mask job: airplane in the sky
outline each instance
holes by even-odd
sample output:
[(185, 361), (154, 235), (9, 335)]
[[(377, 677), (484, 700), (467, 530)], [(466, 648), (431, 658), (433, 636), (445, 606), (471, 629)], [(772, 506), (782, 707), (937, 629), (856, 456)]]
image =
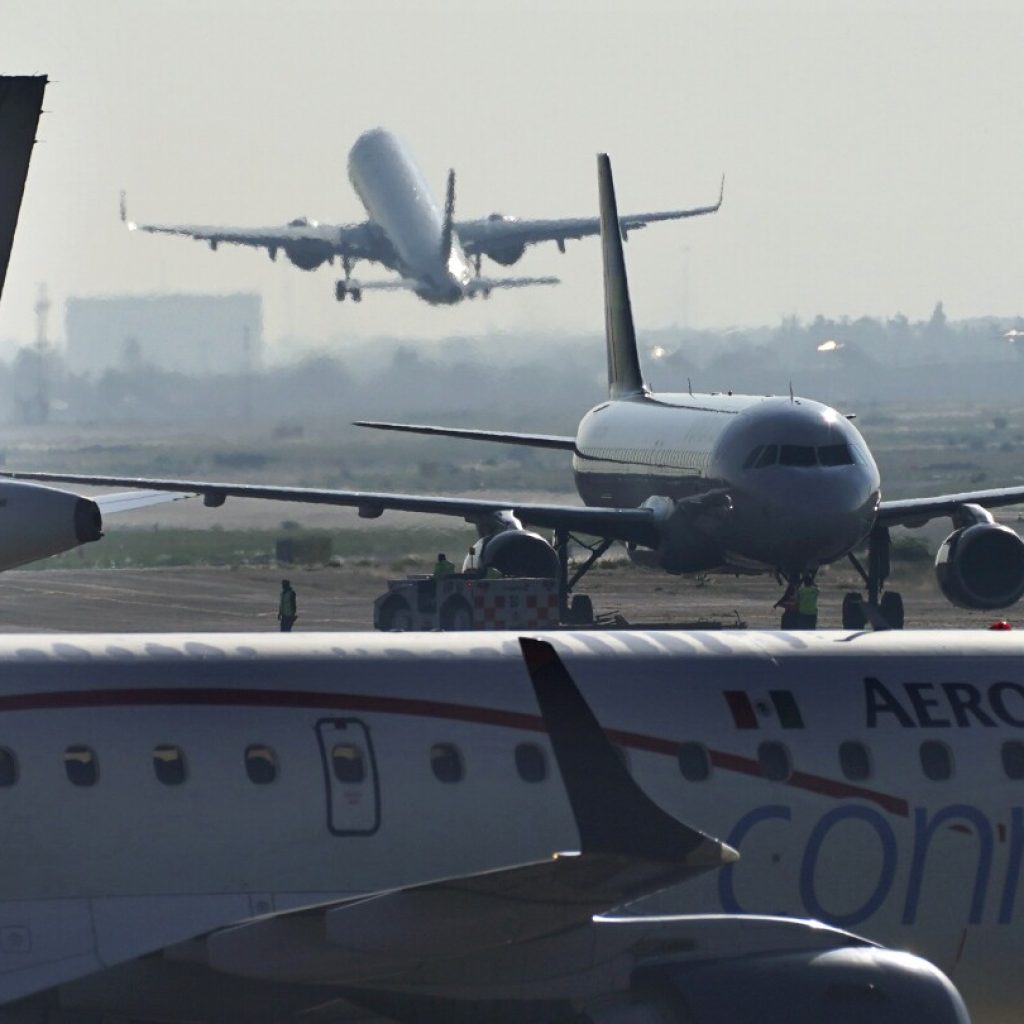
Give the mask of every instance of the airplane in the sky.
[[(102, 516), (165, 502), (167, 493), (133, 491), (87, 498), (56, 488), (3, 481), (0, 485), (0, 571), (62, 552), (102, 537)], [(47, 76), (0, 76), (0, 291), (2, 295), (47, 83)]]
[[(890, 573), (890, 528), (917, 525), (948, 516), (955, 527), (936, 555), (937, 580), (946, 598), (961, 608), (997, 609), (1010, 606), (1024, 594), (1024, 542), (1012, 529), (997, 523), (987, 509), (1024, 502), (1024, 487), (1000, 488), (902, 500), (882, 500), (879, 471), (864, 439), (847, 417), (825, 405), (805, 398), (652, 392), (641, 375), (610, 164), (603, 154), (599, 160), (609, 397), (584, 415), (574, 437), (360, 421), (361, 426), (567, 451), (572, 454), (575, 484), (585, 506), (203, 481), (7, 471), (14, 477), (203, 494), (206, 505), (219, 506), (229, 496), (356, 507), (361, 517), (376, 518), (389, 509), (455, 516), (474, 524), (480, 537), (474, 549), (474, 564), (511, 575), (560, 577), (562, 598), (613, 542), (623, 542), (632, 560), (673, 573), (715, 572), (774, 573), (791, 581), (848, 557), (863, 577), (867, 596), (851, 591), (843, 602), (843, 626), (858, 629), (866, 623), (902, 628), (905, 608), (898, 592), (883, 589)], [(585, 564), (568, 579), (569, 534), (599, 539)], [(853, 552), (866, 537), (869, 549), (865, 566)], [(523, 525), (555, 531), (555, 545)], [(585, 602), (573, 618), (586, 616)]]
[(1024, 1002), (1020, 881), (1024, 831), (1019, 795), (1024, 775), (1024, 644), (1015, 633), (578, 633), (516, 639), (515, 635), (55, 635), (0, 638), (0, 1018), (8, 1024), (116, 1020), (198, 1024), (375, 1021), (642, 1024), (968, 1024), (965, 998), (978, 1024), (1014, 1023)]
[[(566, 241), (599, 234), (600, 225), (597, 217), (538, 220), (527, 220), (495, 214), (473, 221), (454, 221), (455, 171), (449, 172), (443, 217), (420, 169), (398, 137), (380, 127), (363, 133), (351, 148), (348, 162), (349, 180), (368, 214), (366, 222), (348, 225), (326, 224), (299, 217), (282, 227), (240, 228), (214, 226), (138, 224), (128, 220), (124, 196), (121, 201), (121, 218), (131, 230), (181, 235), (207, 242), (214, 251), (222, 243), (265, 248), (273, 261), (280, 250), (295, 266), (309, 271), (340, 258), (345, 277), (336, 283), (336, 299), (350, 297), (358, 303), (367, 290), (408, 290), (431, 304), (451, 304), (479, 296), (488, 297), (493, 289), (558, 284), (556, 277), (487, 277), (480, 272), (483, 256), (507, 267), (519, 261), (528, 245), (553, 240), (564, 253)], [(619, 220), (622, 236), (656, 222), (710, 214), (720, 209), (722, 193), (713, 206), (624, 216)], [(375, 262), (400, 275), (395, 280), (359, 281), (350, 276), (357, 261)]]

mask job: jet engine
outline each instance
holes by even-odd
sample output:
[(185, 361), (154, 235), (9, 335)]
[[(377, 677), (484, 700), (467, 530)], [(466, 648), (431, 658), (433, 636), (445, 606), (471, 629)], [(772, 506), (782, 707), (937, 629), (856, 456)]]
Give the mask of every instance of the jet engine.
[[(514, 264), (523, 256), (526, 247), (525, 243), (508, 242), (504, 243), (495, 240), (486, 247), (481, 249), (481, 254), (486, 256), (503, 266), (510, 266)], [(489, 215), (486, 219), (489, 223), (501, 222), (506, 223), (516, 223), (516, 218), (504, 215), (496, 212)]]
[(330, 252), (318, 245), (311, 245), (299, 243), (284, 246), (284, 252), (290, 262), (301, 269), (309, 271), (314, 270), (330, 259)]
[(481, 538), (473, 547), (473, 560), (477, 568), (482, 571), (492, 568), (507, 576), (538, 578), (555, 578), (558, 573), (558, 556), (552, 545), (539, 534), (521, 529), (510, 529)]
[(15, 481), (0, 482), (0, 570), (4, 570), (71, 549), (85, 543), (97, 540), (102, 536), (101, 513), (96, 502), (73, 493), (39, 485)]
[(1024, 595), (1024, 542), (1011, 528), (991, 522), (983, 522), (957, 529), (947, 537), (938, 550), (935, 566), (939, 586), (947, 599), (958, 607), (978, 609), (998, 609), (1010, 606)]

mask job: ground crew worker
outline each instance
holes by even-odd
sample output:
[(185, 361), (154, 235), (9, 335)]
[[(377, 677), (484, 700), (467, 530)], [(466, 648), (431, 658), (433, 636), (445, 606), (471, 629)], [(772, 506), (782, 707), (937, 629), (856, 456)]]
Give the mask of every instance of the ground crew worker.
[(296, 592), (292, 587), (289, 580), (285, 579), (281, 581), (281, 592), (279, 604), (278, 618), (281, 632), (290, 632), (297, 617), (297, 603)]
[(797, 591), (797, 603), (798, 619), (797, 628), (812, 630), (816, 629), (818, 610), (817, 606), (819, 590), (811, 576), (807, 574)]
[(798, 622), (797, 579), (795, 578), (789, 582), (783, 596), (777, 601), (773, 607), (780, 608), (782, 612), (780, 625), (781, 629), (786, 630), (798, 628)]
[(439, 553), (433, 571), (433, 579), (436, 581), (454, 573), (456, 571), (455, 566), (452, 562), (448, 561), (445, 553)]

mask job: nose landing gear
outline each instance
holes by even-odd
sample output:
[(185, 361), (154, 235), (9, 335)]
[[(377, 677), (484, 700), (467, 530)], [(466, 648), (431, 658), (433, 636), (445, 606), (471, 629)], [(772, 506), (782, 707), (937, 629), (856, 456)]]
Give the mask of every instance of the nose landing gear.
[(869, 535), (867, 565), (866, 569), (851, 551), (848, 558), (864, 581), (867, 591), (866, 603), (860, 592), (849, 592), (844, 596), (842, 608), (843, 629), (860, 630), (869, 624), (878, 629), (903, 629), (905, 616), (902, 597), (898, 592), (890, 591), (883, 592), (884, 585), (891, 572), (891, 540), (888, 527), (876, 526)]

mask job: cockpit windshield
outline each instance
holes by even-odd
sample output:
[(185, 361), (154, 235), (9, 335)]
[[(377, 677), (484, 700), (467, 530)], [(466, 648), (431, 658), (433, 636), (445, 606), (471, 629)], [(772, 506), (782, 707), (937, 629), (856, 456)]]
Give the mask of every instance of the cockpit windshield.
[(743, 464), (744, 469), (758, 469), (777, 464), (792, 467), (834, 467), (854, 464), (855, 460), (854, 454), (848, 444), (842, 443), (815, 447), (807, 445), (759, 445), (749, 453)]

